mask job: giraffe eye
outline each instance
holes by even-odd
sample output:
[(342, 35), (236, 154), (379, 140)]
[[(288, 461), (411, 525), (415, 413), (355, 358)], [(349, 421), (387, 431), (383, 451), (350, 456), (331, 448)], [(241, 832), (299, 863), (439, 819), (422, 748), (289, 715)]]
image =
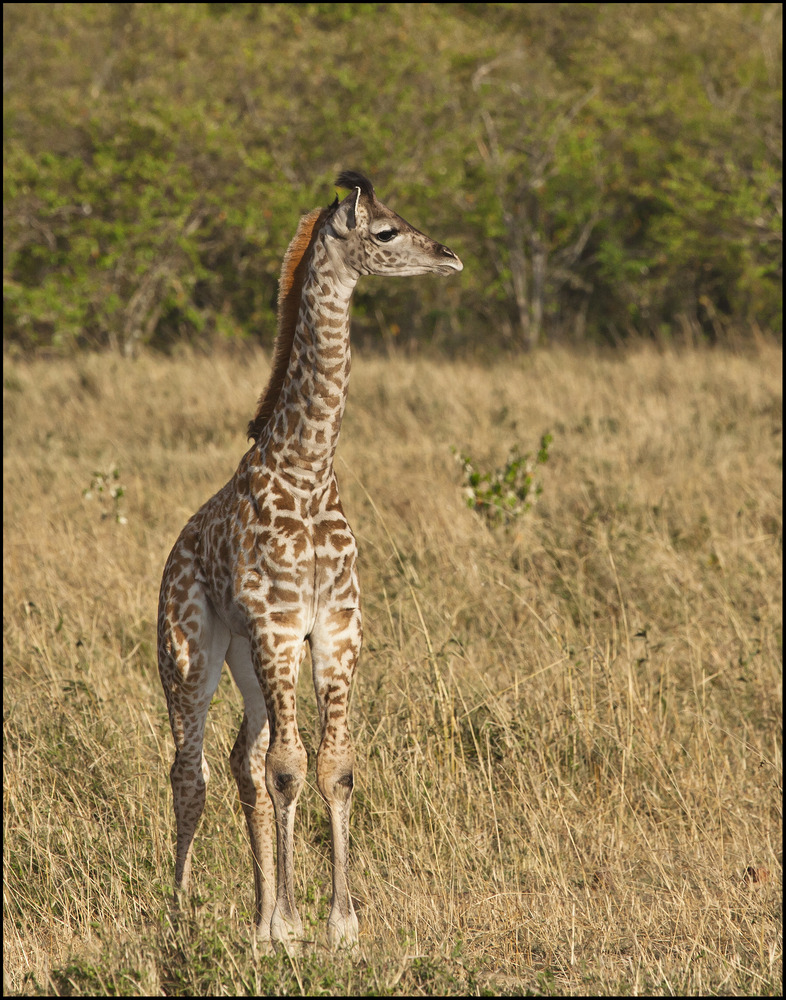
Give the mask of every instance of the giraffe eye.
[(397, 230), (393, 229), (389, 229), (383, 230), (375, 234), (377, 239), (383, 242), (388, 242), (392, 240), (397, 234)]

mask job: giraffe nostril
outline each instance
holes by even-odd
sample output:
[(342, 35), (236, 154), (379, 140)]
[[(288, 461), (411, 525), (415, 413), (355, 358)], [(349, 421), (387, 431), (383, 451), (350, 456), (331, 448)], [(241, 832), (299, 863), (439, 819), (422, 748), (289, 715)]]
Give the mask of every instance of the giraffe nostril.
[(454, 258), (457, 256), (446, 246), (441, 244), (441, 251), (444, 256)]

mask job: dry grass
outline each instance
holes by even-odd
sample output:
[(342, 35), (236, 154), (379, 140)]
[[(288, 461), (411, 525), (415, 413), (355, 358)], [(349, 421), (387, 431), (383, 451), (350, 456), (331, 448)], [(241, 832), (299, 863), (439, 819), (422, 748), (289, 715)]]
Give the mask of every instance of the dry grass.
[[(168, 914), (174, 834), (168, 775), (172, 749), (154, 658), (154, 616), (162, 562), (186, 517), (228, 478), (245, 446), (243, 431), (268, 370), (263, 356), (8, 361), (5, 368), (4, 563), (4, 964), (6, 992), (96, 994), (398, 993), (779, 994), (781, 985), (781, 352), (763, 345), (756, 355), (641, 349), (606, 357), (549, 351), (493, 368), (357, 356), (337, 466), (345, 505), (360, 543), (366, 641), (351, 711), (358, 759), (353, 825), (353, 884), (362, 924), (359, 954), (331, 959), (321, 941), (329, 891), (327, 822), (310, 770), (297, 825), (297, 873), (304, 920), (313, 922), (315, 944), (298, 959), (253, 956), (249, 940), (252, 887), (244, 827), (227, 761), (240, 716), (239, 697), (225, 676), (207, 729), (212, 778), (194, 866), (198, 893), (190, 919), (172, 928)], [(533, 452), (545, 430), (554, 436), (538, 503), (509, 527), (492, 529), (465, 505), (454, 445), (487, 469), (501, 466), (513, 444)], [(310, 754), (315, 743), (315, 712), (306, 668), (301, 675), (301, 726)], [(97, 470), (127, 490), (124, 497), (82, 497)]]

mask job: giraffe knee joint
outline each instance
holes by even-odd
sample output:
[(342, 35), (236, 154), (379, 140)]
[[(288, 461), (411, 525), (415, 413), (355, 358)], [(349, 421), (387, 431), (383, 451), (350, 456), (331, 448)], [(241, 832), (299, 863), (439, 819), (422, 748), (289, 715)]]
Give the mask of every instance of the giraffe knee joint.
[(304, 750), (301, 759), (299, 753), (295, 759), (290, 756), (284, 760), (268, 757), (266, 768), (266, 786), (271, 797), (287, 804), (294, 802), (299, 795), (305, 780), (307, 760)]
[(173, 785), (188, 784), (204, 788), (209, 781), (210, 771), (207, 762), (203, 757), (201, 761), (186, 760), (179, 750), (175, 755), (175, 759), (170, 770), (170, 780)]
[(326, 802), (346, 802), (350, 799), (354, 786), (354, 779), (352, 769), (335, 774), (319, 775), (318, 786)]
[(279, 773), (274, 776), (274, 783), (277, 791), (286, 797), (288, 792), (290, 792), (296, 781), (296, 775), (289, 773)]
[(272, 788), (270, 787), (271, 783), (268, 784), (268, 790), (271, 798), (288, 806), (297, 800), (304, 781), (302, 775), (285, 772), (274, 774), (272, 778)]
[(353, 773), (350, 771), (341, 775), (334, 783), (334, 798), (339, 801), (344, 802), (348, 802), (352, 794), (354, 783)]

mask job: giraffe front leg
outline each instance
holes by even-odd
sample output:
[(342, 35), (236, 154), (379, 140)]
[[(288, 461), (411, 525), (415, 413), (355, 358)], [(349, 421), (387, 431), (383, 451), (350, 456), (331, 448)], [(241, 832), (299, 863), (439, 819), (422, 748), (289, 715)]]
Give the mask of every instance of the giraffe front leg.
[(277, 886), (276, 903), (272, 914), (270, 927), (272, 940), (288, 947), (297, 946), (303, 941), (303, 925), (296, 906), (294, 890), (294, 824), (297, 801), (305, 779), (307, 755), (298, 737), (298, 746), (289, 746), (283, 754), (280, 748), (271, 748), (268, 754), (266, 773), (267, 788), (274, 804), (276, 823), (277, 857)]
[(274, 808), (277, 846), (276, 873), (276, 900), (270, 922), (270, 935), (272, 940), (288, 948), (297, 947), (303, 938), (303, 926), (295, 903), (294, 882), (294, 825), (297, 802), (304, 783), (307, 769), (307, 755), (297, 728), (295, 690), (303, 646), (302, 639), (285, 639), (271, 640), (269, 635), (263, 642), (253, 644), (255, 669), (264, 693), (270, 724), (270, 744), (266, 755), (265, 784)]
[(347, 734), (345, 741), (334, 741), (328, 734), (322, 741), (318, 756), (317, 773), (318, 787), (328, 806), (332, 837), (332, 899), (327, 931), (328, 942), (331, 947), (352, 946), (358, 941), (358, 922), (349, 890), (348, 875), (349, 825), (352, 792), (354, 784), (354, 753)]
[(352, 792), (354, 785), (354, 752), (349, 733), (347, 719), (350, 688), (361, 646), (361, 620), (359, 608), (339, 610), (325, 616), (311, 638), (314, 684), (320, 712), (322, 735), (317, 757), (317, 784), (329, 810), (332, 838), (332, 900), (327, 932), (330, 947), (352, 946), (358, 941), (358, 922), (349, 889), (348, 876), (349, 824)]

